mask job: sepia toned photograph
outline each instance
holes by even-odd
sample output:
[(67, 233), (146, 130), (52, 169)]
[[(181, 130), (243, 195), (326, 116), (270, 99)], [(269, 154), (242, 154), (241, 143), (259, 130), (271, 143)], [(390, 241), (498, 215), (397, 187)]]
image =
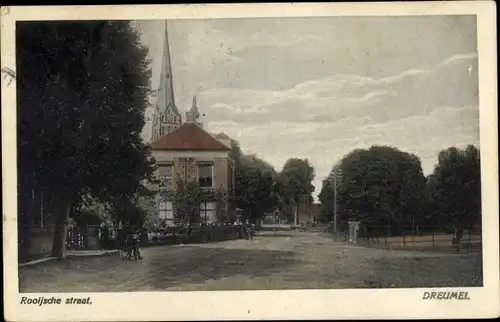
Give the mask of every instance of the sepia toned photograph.
[(192, 291), (228, 291), (424, 289), (416, 300), (471, 300), (474, 290), (485, 287), (484, 259), (484, 150), (480, 122), (481, 106), (480, 57), (478, 47), (478, 15), (470, 14), (400, 15), (372, 15), (135, 19), (71, 19), (15, 21), (15, 65), (2, 65), (2, 88), (15, 88), (16, 173), (17, 285), (22, 305), (37, 304), (33, 295), (75, 293), (62, 299), (66, 304), (93, 305), (91, 294), (166, 292), (188, 294)]

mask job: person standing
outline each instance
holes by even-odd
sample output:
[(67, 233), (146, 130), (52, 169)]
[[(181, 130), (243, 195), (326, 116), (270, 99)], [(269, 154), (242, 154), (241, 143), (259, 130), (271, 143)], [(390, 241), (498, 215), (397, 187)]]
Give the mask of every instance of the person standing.
[(140, 252), (140, 247), (141, 233), (139, 229), (138, 228), (134, 228), (132, 234), (132, 251), (137, 259), (141, 260), (142, 258)]
[(245, 230), (247, 238), (247, 239), (251, 240), (253, 237), (253, 226), (248, 219), (246, 219), (245, 224)]

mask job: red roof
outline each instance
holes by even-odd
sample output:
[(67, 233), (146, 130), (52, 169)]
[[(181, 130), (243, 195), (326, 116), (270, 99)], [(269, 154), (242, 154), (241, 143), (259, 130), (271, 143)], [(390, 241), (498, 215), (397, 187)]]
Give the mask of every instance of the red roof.
[(152, 150), (224, 150), (226, 151), (230, 149), (221, 142), (205, 131), (201, 127), (194, 123), (187, 122), (171, 132), (161, 136), (151, 143)]

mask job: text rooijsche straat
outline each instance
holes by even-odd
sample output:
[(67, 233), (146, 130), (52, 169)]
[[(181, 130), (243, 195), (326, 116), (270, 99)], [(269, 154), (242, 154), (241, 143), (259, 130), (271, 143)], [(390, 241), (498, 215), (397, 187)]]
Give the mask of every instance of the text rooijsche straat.
[(70, 297), (66, 298), (54, 297), (55, 296), (50, 297), (46, 297), (42, 296), (38, 297), (29, 297), (23, 296), (21, 299), (20, 304), (35, 305), (40, 306), (44, 305), (65, 304), (73, 305), (74, 304), (78, 305), (79, 304), (84, 304), (88, 305), (92, 304), (90, 297)]

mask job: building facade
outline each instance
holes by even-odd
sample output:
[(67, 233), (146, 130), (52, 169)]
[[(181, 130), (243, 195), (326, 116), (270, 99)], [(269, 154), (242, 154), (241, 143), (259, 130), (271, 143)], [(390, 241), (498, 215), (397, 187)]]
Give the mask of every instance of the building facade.
[[(158, 167), (155, 174), (155, 180), (153, 188), (157, 193), (157, 206), (160, 219), (168, 226), (174, 226), (174, 204), (161, 194), (166, 191), (175, 191), (179, 182), (197, 182), (200, 189), (218, 189), (222, 192), (227, 194), (228, 200), (224, 210), (229, 216), (234, 210), (234, 188), (235, 182), (234, 163), (230, 156), (230, 148), (207, 132), (194, 122), (185, 122), (175, 130), (160, 137), (151, 143), (152, 154), (156, 161)], [(200, 204), (200, 215), (202, 222), (211, 223), (219, 221), (217, 213), (217, 202), (208, 201)]]

